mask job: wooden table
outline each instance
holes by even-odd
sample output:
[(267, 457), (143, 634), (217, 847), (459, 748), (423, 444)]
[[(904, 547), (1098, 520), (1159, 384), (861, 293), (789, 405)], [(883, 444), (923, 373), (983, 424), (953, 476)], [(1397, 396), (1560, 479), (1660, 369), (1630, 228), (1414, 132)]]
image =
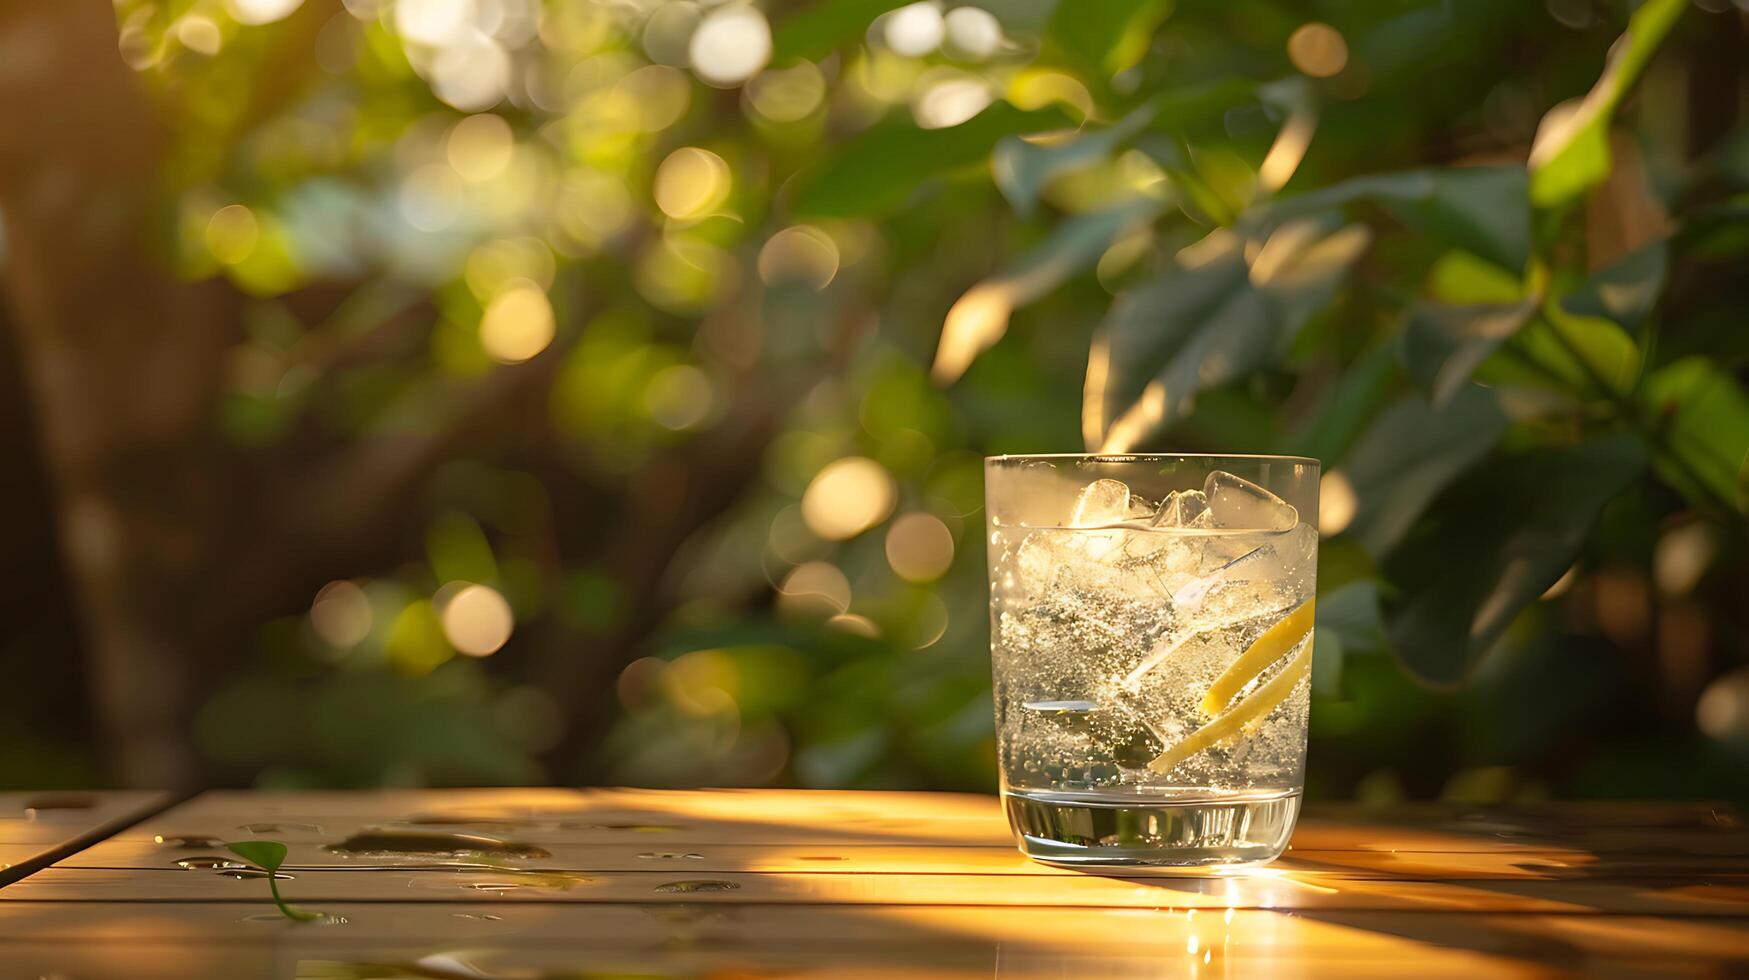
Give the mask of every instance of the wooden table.
[[(1315, 808), (1303, 819), (1288, 857), (1260, 871), (1195, 875), (1097, 874), (1036, 865), (1015, 852), (995, 800), (981, 796), (861, 792), (496, 789), (488, 790), (204, 794), (177, 805), (150, 794), (58, 794), (60, 809), (25, 809), (30, 793), (0, 797), (0, 876), (0, 978), (482, 977), (871, 975), (1116, 977), (1178, 975), (1493, 977), (1594, 971), (1724, 975), (1749, 972), (1749, 832), (1731, 809), (1689, 804), (1560, 804), (1503, 810), (1429, 804), (1395, 809)], [(213, 866), (217, 840), (280, 839), (290, 848), (282, 889), (287, 900), (345, 921), (295, 924), (274, 912), (263, 880)], [(434, 848), (449, 833), (472, 834), (487, 856), (371, 852), (385, 846)]]

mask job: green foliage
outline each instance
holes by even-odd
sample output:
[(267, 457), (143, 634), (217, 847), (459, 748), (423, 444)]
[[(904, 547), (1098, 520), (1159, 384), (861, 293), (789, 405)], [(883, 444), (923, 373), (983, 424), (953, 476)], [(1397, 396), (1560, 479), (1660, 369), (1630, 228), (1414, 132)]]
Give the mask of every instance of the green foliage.
[(1613, 48), (1601, 78), (1583, 100), (1557, 107), (1544, 119), (1531, 152), (1529, 189), (1532, 202), (1541, 209), (1562, 206), (1607, 178), (1611, 170), (1610, 127), (1615, 111), (1687, 5), (1686, 0), (1649, 0), (1631, 17), (1627, 30)]
[(1521, 610), (1556, 582), (1576, 558), (1602, 507), (1636, 477), (1644, 464), (1643, 448), (1629, 436), (1606, 436), (1568, 447), (1499, 456), (1476, 468), (1440, 499), (1440, 508), (1391, 554), (1383, 569), (1402, 597), (1391, 612), (1390, 635), (1393, 647), (1406, 666), (1433, 683), (1454, 684), (1464, 680), (1477, 661), (1495, 645)]
[(843, 217), (875, 215), (891, 211), (940, 178), (981, 169), (998, 140), (1013, 133), (1037, 131), (1065, 122), (1055, 110), (1022, 111), (1005, 102), (993, 105), (966, 123), (943, 129), (921, 129), (909, 121), (897, 120), (879, 125), (849, 142), (822, 169), (804, 180), (789, 206), (800, 217)]
[(1171, 0), (1113, 0), (1094, 4), (1058, 3), (1048, 34), (1068, 57), (1091, 78), (1107, 80), (1133, 67), (1144, 55), (1161, 21), (1167, 17), (1172, 8)]
[[(1346, 489), (1353, 506), (1326, 516), (1315, 666), (1314, 755), (1335, 794), (1399, 779), (1417, 796), (1443, 792), (1452, 773), (1555, 757), (1560, 731), (1492, 716), (1533, 713), (1518, 687), (1614, 652), (1619, 675), (1664, 676), (1660, 633), (1607, 635), (1592, 580), (1631, 581), (1669, 623), (1704, 607), (1712, 644), (1697, 661), (1725, 671), (1742, 626), (1719, 595), (1742, 580), (1741, 534), (1749, 507), (1749, 404), (1734, 266), (1749, 249), (1749, 136), (1692, 161), (1661, 119), (1690, 113), (1668, 87), (1630, 96), (1661, 45), (1685, 58), (1681, 0), (1590, 6), (1595, 24), (1565, 27), (1538, 3), (1406, 0), (1329, 10), (1348, 50), (1331, 77), (1302, 76), (1285, 42), (1311, 15), (1268, 0), (991, 4), (1002, 35), (990, 51), (893, 52), (879, 29), (894, 0), (819, 0), (769, 8), (773, 60), (742, 85), (688, 75), (688, 49), (641, 5), (548, 4), (538, 33), (505, 49), (522, 81), (481, 106), (442, 88), (428, 44), (399, 36), (393, 16), (340, 17), (347, 55), (260, 118), (237, 87), (289, 25), (222, 27), (217, 55), (187, 52), (167, 10), (123, 3), (123, 23), (156, 35), (164, 59), (142, 70), (179, 114), (171, 178), (177, 259), (187, 277), (225, 277), (256, 301), (220, 416), (224, 432), (249, 447), (300, 446), (322, 433), (386, 440), (469, 420), (488, 446), (397, 503), (416, 523), (396, 557), (336, 573), (363, 582), (356, 635), (300, 615), (264, 627), (256, 660), (216, 685), (194, 728), (223, 772), (276, 785), (569, 780), (987, 788), (992, 780), (979, 455), (1092, 448), (1311, 453), (1325, 462), (1327, 505)], [(802, 499), (826, 465), (851, 456), (874, 460), (891, 483), (891, 507), (848, 539), (811, 531)], [(1601, 680), (1554, 694), (1547, 716), (1576, 726), (1630, 711), (1692, 731), (1693, 691), (1637, 694)], [(487, 310), (509, 287), (531, 284), (552, 303), (555, 350), (522, 365), (488, 353)], [(515, 614), (514, 638), (486, 661), (458, 655), (444, 603), (468, 581), (498, 589)], [(1699, 519), (1721, 543), (1694, 593), (1655, 592), (1652, 555), (1666, 529)], [(897, 517), (939, 519), (955, 545), (949, 569), (923, 584), (899, 577), (886, 548)], [(480, 416), (462, 394), (521, 373), (540, 386), (505, 417)], [(508, 143), (467, 144), (461, 122), (474, 114), (505, 120)], [(363, 280), (339, 306), (298, 294), (307, 283)], [(216, 217), (229, 204), (249, 207), (254, 239)], [(931, 99), (950, 94), (971, 110), (931, 118)], [(1578, 586), (1538, 600), (1569, 569)]]

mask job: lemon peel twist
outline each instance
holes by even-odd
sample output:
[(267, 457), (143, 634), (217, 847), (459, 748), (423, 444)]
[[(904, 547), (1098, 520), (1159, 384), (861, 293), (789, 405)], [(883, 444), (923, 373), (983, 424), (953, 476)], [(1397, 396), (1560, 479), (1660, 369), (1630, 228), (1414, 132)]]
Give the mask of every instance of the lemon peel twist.
[(1148, 769), (1160, 773), (1168, 772), (1188, 758), (1229, 738), (1261, 719), (1287, 699), (1309, 671), (1312, 648), (1310, 635), (1314, 603), (1308, 601), (1261, 636), (1212, 686), (1203, 703), (1205, 713), (1212, 703), (1216, 711), (1226, 706), (1233, 696), (1286, 651), (1299, 648), (1282, 670), (1251, 694), (1208, 723), (1168, 748), (1148, 764)]
[(1201, 702), (1201, 710), (1205, 716), (1214, 717), (1226, 709), (1240, 691), (1291, 650), (1311, 631), (1315, 620), (1315, 599), (1308, 599), (1260, 635), (1211, 685)]

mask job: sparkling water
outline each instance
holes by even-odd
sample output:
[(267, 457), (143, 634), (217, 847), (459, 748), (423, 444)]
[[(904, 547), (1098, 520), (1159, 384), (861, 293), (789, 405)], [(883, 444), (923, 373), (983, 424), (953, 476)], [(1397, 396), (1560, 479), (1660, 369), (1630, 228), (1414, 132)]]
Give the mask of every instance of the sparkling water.
[(1008, 813), (1028, 852), (1051, 861), (1197, 865), (1265, 861), (1279, 855), (1295, 822), (1303, 776), (1317, 535), (1288, 504), (1247, 480), (1216, 470), (1199, 489), (1176, 491), (1162, 500), (1142, 500), (1118, 480), (1098, 479), (1081, 491), (1068, 526), (992, 526), (990, 544), (993, 658), (999, 749)]

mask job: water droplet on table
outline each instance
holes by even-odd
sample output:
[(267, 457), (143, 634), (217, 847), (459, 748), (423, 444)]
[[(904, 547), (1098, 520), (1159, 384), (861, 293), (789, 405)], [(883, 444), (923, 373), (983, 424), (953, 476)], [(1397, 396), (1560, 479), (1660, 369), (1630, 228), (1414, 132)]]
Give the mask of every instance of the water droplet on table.
[(248, 863), (215, 855), (203, 855), (177, 860), (175, 866), (185, 870), (231, 870), (252, 868)]
[(301, 833), (318, 834), (322, 833), (322, 828), (318, 825), (298, 823), (253, 823), (240, 825), (239, 829), (250, 833), (261, 834), (292, 833)]
[(740, 882), (725, 880), (702, 880), (685, 880), (664, 883), (656, 886), (653, 890), (659, 893), (695, 893), (722, 892), (740, 889)]
[(353, 835), (338, 843), (328, 845), (323, 849), (337, 854), (388, 856), (399, 855), (427, 855), (446, 856), (485, 855), (520, 858), (543, 858), (551, 856), (549, 851), (532, 845), (479, 834), (385, 830), (372, 830)]
[[(220, 876), (239, 880), (256, 879), (264, 879), (269, 876), (266, 871), (253, 867), (224, 868), (216, 873)], [(279, 881), (294, 880), (294, 876), (282, 872), (273, 874), (274, 879)]]
[(214, 837), (198, 835), (155, 835), (153, 839), (155, 843), (168, 847), (191, 850), (221, 849), (226, 843), (222, 840)]

